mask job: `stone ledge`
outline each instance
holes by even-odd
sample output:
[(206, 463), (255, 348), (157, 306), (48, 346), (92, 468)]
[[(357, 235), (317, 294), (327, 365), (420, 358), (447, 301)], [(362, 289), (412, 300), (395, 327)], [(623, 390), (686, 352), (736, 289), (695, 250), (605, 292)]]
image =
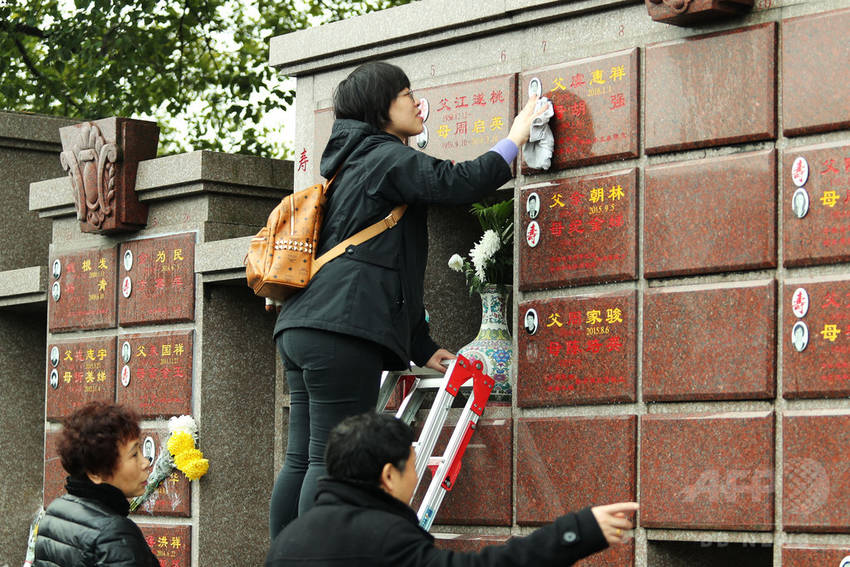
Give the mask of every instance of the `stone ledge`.
[(202, 274), (205, 282), (233, 283), (247, 286), (245, 272), (244, 259), (248, 249), (251, 236), (201, 243), (196, 246), (195, 265), (195, 272)]
[[(291, 161), (205, 151), (197, 151), (184, 154), (157, 158), (139, 163), (136, 188), (142, 203), (203, 193), (218, 193), (275, 199), (280, 199), (283, 195), (292, 191), (293, 181), (293, 167)], [(29, 210), (38, 211), (40, 218), (74, 215), (74, 206), (69, 177), (60, 177), (30, 184)]]
[(57, 164), (59, 159), (58, 155), (60, 148), (59, 128), (75, 124), (81, 121), (70, 119), (30, 113), (8, 112), (0, 111), (0, 146), (45, 151), (57, 151)]
[(44, 302), (46, 298), (47, 278), (47, 268), (43, 265), (0, 272), (0, 307)]
[(458, 42), (482, 34), (492, 35), (501, 31), (600, 10), (638, 3), (634, 0), (576, 0), (565, 2), (554, 2), (550, 0), (503, 0), (499, 1), (475, 0), (460, 4), (451, 0), (425, 0), (272, 38), (270, 44), (270, 65), (291, 76), (307, 75), (318, 71), (346, 66), (378, 55), (386, 59), (397, 53), (424, 49), (428, 46)]

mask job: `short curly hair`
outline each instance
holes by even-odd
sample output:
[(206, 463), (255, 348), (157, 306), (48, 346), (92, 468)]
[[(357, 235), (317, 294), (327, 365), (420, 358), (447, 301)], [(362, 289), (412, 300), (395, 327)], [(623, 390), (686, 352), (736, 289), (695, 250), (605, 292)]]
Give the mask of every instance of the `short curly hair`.
[(87, 404), (69, 415), (63, 422), (63, 430), (57, 445), (57, 450), (63, 467), (69, 475), (79, 477), (89, 473), (104, 476), (111, 476), (116, 468), (119, 458), (119, 445), (124, 442), (139, 438), (141, 432), (138, 414), (125, 406), (98, 401)]

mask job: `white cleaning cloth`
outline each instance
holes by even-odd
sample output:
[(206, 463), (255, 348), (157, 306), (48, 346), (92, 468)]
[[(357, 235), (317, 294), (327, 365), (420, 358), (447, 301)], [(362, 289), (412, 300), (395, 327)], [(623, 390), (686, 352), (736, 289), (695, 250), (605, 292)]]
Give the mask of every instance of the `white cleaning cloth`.
[(539, 116), (533, 119), (531, 124), (529, 140), (523, 147), (523, 157), (528, 166), (534, 169), (548, 170), (551, 165), (551, 160), (554, 148), (554, 137), (548, 122), (554, 114), (553, 106), (547, 97), (542, 97), (536, 102), (535, 113), (546, 105), (546, 110)]

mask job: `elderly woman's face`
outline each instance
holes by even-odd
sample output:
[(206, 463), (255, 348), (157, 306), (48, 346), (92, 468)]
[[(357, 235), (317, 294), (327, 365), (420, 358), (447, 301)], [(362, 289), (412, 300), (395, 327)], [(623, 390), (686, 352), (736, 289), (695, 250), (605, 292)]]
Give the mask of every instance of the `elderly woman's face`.
[(112, 475), (102, 478), (102, 482), (110, 484), (122, 491), (127, 498), (138, 496), (144, 492), (151, 462), (143, 454), (139, 438), (119, 443), (119, 457)]
[(408, 88), (404, 88), (392, 102), (388, 111), (390, 122), (383, 130), (398, 137), (404, 142), (408, 137), (417, 135), (423, 131), (423, 122), (420, 115), (419, 102), (414, 96), (412, 91)]

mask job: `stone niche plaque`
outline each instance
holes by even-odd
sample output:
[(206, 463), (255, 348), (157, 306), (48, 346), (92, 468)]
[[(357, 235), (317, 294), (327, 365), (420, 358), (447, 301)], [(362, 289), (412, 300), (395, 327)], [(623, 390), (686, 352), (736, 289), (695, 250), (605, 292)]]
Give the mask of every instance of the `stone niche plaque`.
[(127, 404), (145, 417), (171, 416), (191, 413), (193, 353), (193, 331), (163, 332), (144, 334), (118, 335), (118, 372), (117, 399), (119, 403)]
[(419, 100), (425, 128), (421, 135), (408, 139), (409, 145), (439, 159), (447, 159), (459, 162), (476, 158), (486, 152), (497, 142), (507, 136), (516, 113), (516, 76), (513, 74), (426, 88), (413, 88), (414, 97)]
[(517, 328), (519, 348), (517, 383), (518, 405), (522, 407), (532, 407), (622, 402), (633, 402), (636, 398), (636, 291), (628, 291), (602, 295), (557, 298), (520, 303)]
[(809, 146), (785, 150), (782, 163), (783, 192), (782, 197), (784, 253), (784, 265), (790, 267), (846, 262), (850, 259), (850, 145), (845, 143)]
[(773, 149), (713, 158), (707, 158), (647, 167), (645, 175), (643, 238), (644, 252), (644, 274), (647, 278), (756, 269), (776, 266), (776, 157)]
[(635, 279), (637, 267), (637, 169), (607, 174), (564, 179), (527, 186), (521, 190), (519, 208), (526, 239), (519, 246), (519, 289), (524, 290), (554, 288), (584, 283)]
[(776, 285), (774, 279), (739, 283), (734, 287), (718, 287), (702, 285), (666, 287), (647, 290), (644, 295), (642, 384), (645, 401), (657, 401), (741, 399), (769, 399), (775, 396), (775, 341)]
[(776, 135), (776, 81), (775, 70), (777, 25), (771, 22), (697, 37), (689, 37), (647, 46), (645, 53), (645, 152), (649, 154), (770, 139)]
[(783, 469), (782, 516), (784, 530), (788, 532), (823, 533), (850, 533), (850, 472), (847, 459), (848, 435), (850, 431), (850, 412), (845, 409), (823, 409), (810, 411), (786, 411), (783, 420)]
[(111, 402), (115, 400), (115, 371), (116, 363), (115, 336), (111, 337), (92, 337), (74, 341), (52, 341), (48, 343), (46, 382), (46, 415), (48, 420), (59, 420), (91, 401), (97, 400)]
[[(639, 151), (638, 48), (541, 68), (523, 73), (520, 80), (521, 106), (529, 99), (530, 92), (537, 92), (552, 100), (554, 115), (549, 121), (555, 144), (550, 170), (560, 170), (581, 165), (637, 157)], [(523, 160), (523, 174), (531, 174), (541, 171), (532, 168)]]
[(117, 252), (114, 247), (91, 249), (73, 253), (56, 255), (50, 259), (50, 275), (48, 281), (48, 328), (50, 332), (98, 329), (114, 327), (116, 320), (116, 296)]
[(195, 232), (126, 242), (120, 248), (118, 318), (120, 326), (187, 321), (194, 320), (194, 260)]
[(847, 567), (843, 560), (850, 556), (850, 545), (841, 545), (813, 544), (786, 544), (782, 546), (782, 567), (821, 567), (826, 566)]
[(792, 136), (847, 128), (850, 124), (850, 102), (843, 88), (836, 88), (835, 78), (850, 74), (850, 54), (845, 41), (846, 31), (850, 26), (850, 10), (843, 9), (782, 20), (782, 108), (784, 132), (786, 136)]
[[(183, 474), (175, 470), (160, 485), (155, 493), (140, 507), (135, 512), (137, 521), (147, 515), (189, 517), (191, 513), (191, 483)], [(154, 462), (159, 457), (161, 452), (169, 450), (165, 447), (169, 434), (166, 427), (161, 430), (142, 429), (141, 437), (142, 452)]]
[(140, 524), (138, 524), (149, 547), (157, 557), (161, 567), (191, 567), (191, 543), (191, 526), (185, 525)]
[(781, 339), (783, 346), (783, 397), (791, 398), (846, 397), (850, 394), (850, 280), (826, 281), (822, 279), (790, 282), (784, 286), (782, 299), (784, 311)]
[(148, 206), (139, 202), (135, 189), (136, 175), (139, 161), (156, 158), (159, 130), (157, 123), (116, 117), (59, 128), (63, 151), (60, 158), (63, 169), (69, 174), (76, 211), (82, 232), (101, 233), (105, 234), (138, 230), (147, 224)]

